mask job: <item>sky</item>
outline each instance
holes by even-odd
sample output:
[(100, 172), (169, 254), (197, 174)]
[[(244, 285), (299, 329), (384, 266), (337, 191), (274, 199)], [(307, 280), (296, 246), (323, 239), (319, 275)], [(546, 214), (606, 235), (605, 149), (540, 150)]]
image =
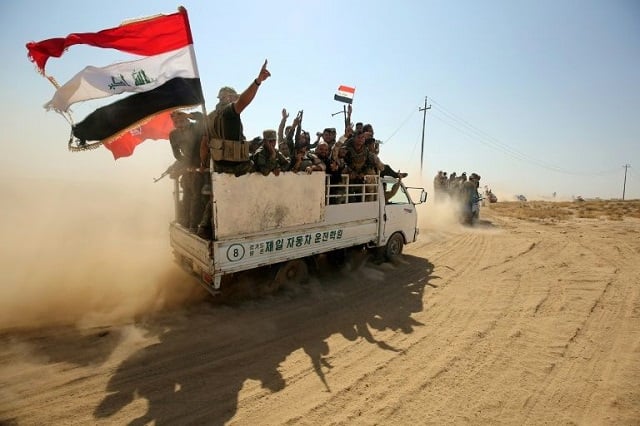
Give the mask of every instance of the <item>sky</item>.
[[(93, 32), (116, 26), (124, 20), (177, 11), (179, 4), (187, 8), (207, 110), (214, 109), (218, 88), (228, 85), (241, 91), (251, 84), (265, 59), (273, 76), (262, 84), (254, 101), (242, 114), (247, 139), (261, 134), (262, 130), (277, 127), (284, 107), (293, 115), (304, 109), (303, 128), (314, 134), (326, 127), (343, 128), (343, 105), (332, 98), (340, 84), (355, 87), (352, 121), (371, 123), (382, 143), (380, 158), (394, 169), (409, 172), (409, 183), (430, 189), (437, 170), (481, 175), (481, 185), (487, 185), (504, 200), (521, 193), (532, 199), (584, 197), (622, 198), (626, 163), (627, 169), (625, 198), (640, 198), (640, 4), (637, 0), (445, 1), (252, 1), (216, 2), (184, 0), (181, 4), (164, 0), (111, 2), (8, 0), (0, 3), (3, 91), (1, 109), (3, 154), (0, 159), (0, 179), (18, 184), (34, 177), (92, 185), (108, 182), (123, 185), (147, 185), (174, 161), (167, 141), (147, 141), (140, 145), (132, 156), (115, 161), (105, 148), (73, 154), (66, 149), (71, 127), (61, 116), (42, 107), (53, 95), (54, 88), (27, 58), (26, 43), (81, 32)], [(62, 84), (87, 65), (102, 66), (137, 58), (119, 51), (74, 45), (62, 57), (49, 59), (46, 71)], [(112, 102), (113, 98), (73, 106), (74, 121), (79, 122), (94, 109)], [(424, 114), (425, 96), (430, 107)]]

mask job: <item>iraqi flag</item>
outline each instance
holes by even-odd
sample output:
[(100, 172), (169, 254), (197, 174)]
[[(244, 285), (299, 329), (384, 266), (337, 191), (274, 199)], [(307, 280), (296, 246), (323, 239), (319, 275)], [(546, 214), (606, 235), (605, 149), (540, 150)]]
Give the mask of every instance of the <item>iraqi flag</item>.
[[(27, 44), (30, 58), (44, 75), (47, 61), (50, 57), (61, 57), (66, 49), (77, 44), (84, 44), (102, 48), (109, 48), (144, 56), (142, 60), (119, 63), (103, 68), (87, 67), (56, 91), (53, 98), (45, 107), (65, 112), (72, 103), (115, 95), (126, 92), (137, 92), (110, 104), (99, 108), (79, 123), (72, 126), (72, 133), (77, 139), (78, 148), (82, 149), (101, 143), (108, 144), (155, 115), (165, 111), (204, 104), (204, 99), (197, 69), (186, 9), (181, 7), (177, 14), (161, 15), (124, 23), (118, 27), (94, 33), (73, 33), (64, 38), (56, 38)], [(87, 141), (98, 141), (89, 146)]]
[(354, 95), (356, 89), (348, 86), (341, 85), (334, 96), (334, 100), (345, 103), (352, 104)]
[(191, 45), (176, 50), (133, 61), (118, 63), (105, 67), (87, 66), (61, 87), (57, 89), (52, 99), (44, 105), (45, 109), (60, 112), (67, 112), (72, 104), (93, 99), (103, 98), (127, 92), (145, 92), (161, 86), (173, 78), (194, 79), (198, 77), (193, 65), (194, 49)]

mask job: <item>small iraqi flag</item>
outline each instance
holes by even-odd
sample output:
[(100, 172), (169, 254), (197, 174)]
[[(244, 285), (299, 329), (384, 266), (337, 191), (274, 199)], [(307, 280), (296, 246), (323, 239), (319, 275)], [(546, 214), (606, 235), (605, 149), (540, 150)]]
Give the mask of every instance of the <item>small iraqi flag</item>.
[(336, 95), (335, 93), (334, 98), (334, 100), (350, 104), (353, 102), (354, 92), (355, 94), (355, 88), (342, 85), (338, 88)]

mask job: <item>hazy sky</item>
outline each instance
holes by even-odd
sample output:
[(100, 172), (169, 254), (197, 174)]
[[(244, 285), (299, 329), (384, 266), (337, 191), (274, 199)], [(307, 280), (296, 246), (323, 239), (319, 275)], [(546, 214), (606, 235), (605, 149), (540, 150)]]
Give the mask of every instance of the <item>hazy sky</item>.
[[(531, 198), (550, 196), (621, 197), (625, 164), (629, 164), (626, 198), (640, 198), (640, 4), (637, 0), (523, 1), (322, 1), (212, 2), (184, 0), (191, 22), (199, 70), (209, 111), (214, 107), (218, 87), (229, 84), (241, 92), (256, 76), (265, 58), (273, 76), (262, 85), (256, 98), (243, 114), (246, 136), (251, 139), (266, 128), (277, 128), (282, 108), (305, 111), (303, 127), (314, 134), (326, 127), (342, 127), (342, 105), (332, 99), (339, 84), (356, 86), (353, 120), (373, 123), (377, 138), (382, 140), (381, 159), (395, 168), (409, 172), (412, 185), (418, 183), (423, 115), (419, 110), (427, 95), (431, 108), (427, 114), (422, 184), (429, 187), (437, 170), (478, 172), (482, 182), (507, 197), (520, 192)], [(15, 0), (0, 3), (3, 63), (2, 142), (1, 177), (18, 182), (29, 175), (91, 182), (149, 182), (173, 161), (167, 141), (148, 141), (139, 146), (133, 156), (115, 161), (105, 148), (76, 154), (66, 151), (71, 128), (62, 117), (41, 107), (55, 91), (28, 60), (25, 43), (80, 32), (92, 32), (116, 26), (125, 19), (175, 12), (180, 3), (161, 0), (136, 2), (115, 0), (108, 2)], [(62, 84), (87, 65), (101, 66), (136, 58), (118, 51), (73, 45), (62, 58), (50, 58), (46, 71)], [(78, 122), (94, 109), (116, 98), (74, 106), (74, 118)]]

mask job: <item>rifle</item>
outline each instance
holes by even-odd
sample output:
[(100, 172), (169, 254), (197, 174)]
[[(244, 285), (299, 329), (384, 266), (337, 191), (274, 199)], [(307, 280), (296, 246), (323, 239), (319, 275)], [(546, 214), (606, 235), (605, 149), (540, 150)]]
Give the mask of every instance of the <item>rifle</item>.
[(166, 176), (175, 172), (177, 172), (181, 169), (180, 164), (177, 160), (167, 168), (158, 178), (154, 178), (154, 183), (158, 182)]

